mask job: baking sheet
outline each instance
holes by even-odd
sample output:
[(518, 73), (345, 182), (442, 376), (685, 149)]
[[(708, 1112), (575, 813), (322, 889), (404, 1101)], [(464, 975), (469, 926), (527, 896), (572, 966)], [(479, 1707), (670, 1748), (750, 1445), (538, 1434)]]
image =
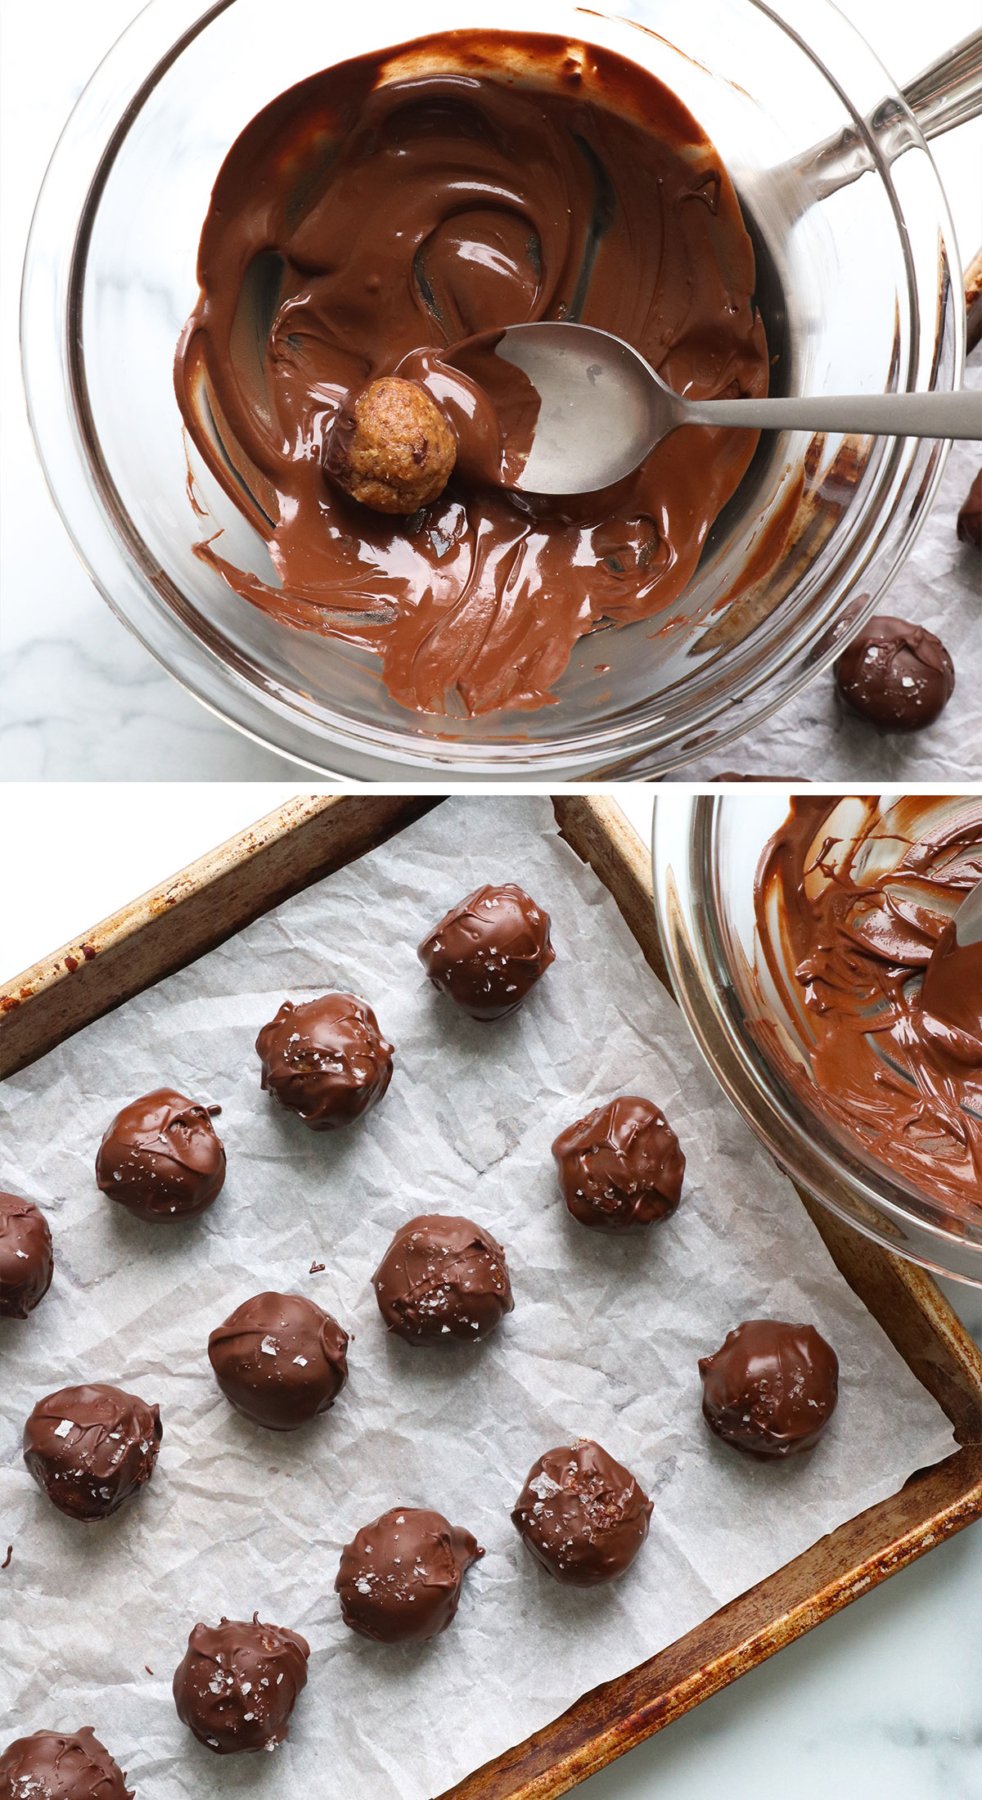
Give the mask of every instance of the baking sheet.
[[(970, 441), (953, 444), (938, 493), (907, 561), (877, 603), (877, 610), (926, 627), (940, 636), (952, 656), (956, 672), (956, 691), (938, 722), (925, 730), (885, 732), (849, 713), (840, 700), (831, 670), (818, 676), (768, 722), (733, 743), (691, 763), (672, 779), (704, 781), (730, 771), (782, 779), (798, 777), (833, 782), (891, 783), (977, 780), (982, 769), (982, 685), (978, 678), (982, 562), (976, 549), (957, 540), (956, 519), (982, 462), (982, 445)], [(982, 349), (980, 345), (969, 359), (964, 385), (982, 394)]]
[[(423, 1800), (559, 1713), (582, 1691), (636, 1664), (953, 1446), (949, 1423), (839, 1276), (796, 1197), (706, 1074), (684, 1026), (600, 883), (561, 840), (546, 800), (458, 798), (81, 1033), (3, 1086), (3, 1185), (39, 1198), (52, 1219), (58, 1260), (54, 1288), (28, 1324), (0, 1323), (0, 1536), (14, 1554), (0, 1581), (0, 1742), (25, 1730), (94, 1724), (145, 1800), (189, 1800), (244, 1791), (288, 1800), (316, 1792), (325, 1772), (344, 1800)], [(745, 1316), (808, 1318), (833, 1342), (842, 1363), (841, 1403), (828, 1435), (812, 1456), (763, 1467), (720, 1445), (702, 1425), (696, 1361)], [(430, 1646), (381, 1649), (342, 1627), (332, 1586), (341, 1547), (359, 1526), (393, 1504), (428, 1504), (475, 1532), (488, 1554), (468, 1575), (456, 1623)], [(104, 1525), (78, 1526), (56, 1514), (26, 1475), (18, 1451), (23, 1420), (41, 1394), (82, 1379), (115, 1382), (161, 1404), (165, 1436), (155, 1477), (141, 1498)], [(307, 1293), (352, 1331), (349, 1384), (330, 1415), (287, 1437), (252, 1428), (218, 1394), (206, 1355), (207, 1334), (244, 1298), (266, 1286)], [(650, 1538), (625, 1578), (605, 1590), (564, 1592), (535, 1564), (510, 1525), (509, 1510), (537, 1454), (589, 1434), (632, 1469), (655, 1500)], [(308, 1636), (314, 1652), (289, 1743), (274, 1757), (215, 1758), (178, 1723), (169, 1686), (193, 1622), (259, 1614)], [(462, 1212), (491, 1227), (507, 1248), (516, 1309), (487, 1343), (428, 1353), (385, 1337), (369, 1278), (395, 1228), (425, 1210)], [(285, 995), (308, 997), (336, 985), (366, 994), (398, 1051), (391, 1091), (368, 1118), (343, 1133), (317, 1137), (260, 1093), (254, 1036)], [(619, 1090), (649, 1094), (675, 1124), (689, 1163), (677, 1216), (643, 1238), (613, 1241), (573, 1224), (558, 1197), (549, 1145), (558, 1129)], [(224, 1193), (203, 1219), (173, 1230), (142, 1225), (98, 1195), (91, 1167), (102, 1129), (124, 1100), (164, 1082), (220, 1104), (230, 1169)], [(480, 1026), (426, 985), (414, 946), (448, 906), (482, 880), (520, 880), (551, 913), (558, 959), (528, 1004), (508, 1021)]]

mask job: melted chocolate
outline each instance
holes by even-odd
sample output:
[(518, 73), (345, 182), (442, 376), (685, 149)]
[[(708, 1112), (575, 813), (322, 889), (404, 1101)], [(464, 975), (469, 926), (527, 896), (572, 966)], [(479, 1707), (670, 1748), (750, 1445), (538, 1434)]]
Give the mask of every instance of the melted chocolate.
[(257, 1614), (252, 1621), (222, 1620), (217, 1628), (198, 1623), (190, 1633), (187, 1652), (174, 1674), (173, 1691), (178, 1716), (200, 1742), (218, 1754), (271, 1751), (285, 1741), (296, 1702), (307, 1681), (308, 1642), (294, 1631), (260, 1622)]
[(214, 1202), (224, 1183), (226, 1167), (225, 1150), (213, 1127), (210, 1114), (218, 1113), (165, 1087), (133, 1101), (118, 1114), (105, 1133), (96, 1160), (96, 1180), (101, 1191), (146, 1222), (167, 1222), (197, 1217)]
[(517, 884), (484, 885), (453, 907), (419, 946), (418, 955), (432, 984), (478, 1020), (495, 1020), (515, 1011), (556, 958), (551, 942), (549, 918)]
[(24, 1429), (24, 1460), (31, 1475), (58, 1510), (73, 1519), (89, 1522), (108, 1518), (152, 1478), (163, 1432), (158, 1407), (108, 1384), (65, 1387), (37, 1403)]
[(514, 1307), (504, 1250), (491, 1234), (463, 1217), (421, 1214), (397, 1232), (372, 1279), (379, 1307), (387, 1328), (415, 1346), (456, 1340), (476, 1342), (488, 1336)]
[[(786, 1008), (800, 1023), (805, 1061), (788, 1054), (783, 1033), (761, 1020), (757, 1028), (787, 1082), (824, 1118), (880, 1161), (895, 1178), (955, 1207), (982, 1203), (982, 946), (953, 950), (949, 921), (959, 902), (982, 876), (982, 800), (968, 797), (941, 816), (929, 796), (893, 802), (815, 796), (794, 800), (788, 820), (767, 845), (758, 866), (755, 897), (758, 955)], [(924, 973), (939, 941), (949, 952), (924, 989)]]
[(43, 1213), (35, 1204), (8, 1193), (0, 1193), (0, 1318), (26, 1319), (47, 1293), (52, 1280), (54, 1264), (51, 1232)]
[(885, 729), (916, 730), (932, 724), (944, 709), (955, 687), (955, 673), (951, 657), (939, 638), (925, 629), (886, 615), (873, 617), (835, 663), (835, 675), (840, 694), (854, 712)]
[(134, 1800), (134, 1791), (126, 1786), (126, 1777), (89, 1726), (74, 1734), (40, 1731), (14, 1741), (0, 1756), (0, 1795), (5, 1800)]
[(285, 1109), (297, 1113), (312, 1130), (335, 1130), (357, 1120), (383, 1097), (391, 1081), (393, 1048), (382, 1036), (375, 1014), (365, 1001), (352, 994), (335, 992), (298, 1005), (285, 1000), (274, 1018), (260, 1030), (255, 1046), (262, 1063), (262, 1088), (269, 1091)]
[(347, 1334), (334, 1319), (306, 1297), (265, 1291), (244, 1302), (209, 1337), (208, 1354), (220, 1388), (233, 1407), (253, 1422), (275, 1430), (294, 1430), (330, 1408), (347, 1380)]
[(658, 1222), (677, 1210), (686, 1162), (676, 1137), (660, 1110), (647, 1099), (622, 1095), (565, 1129), (552, 1145), (566, 1206), (573, 1217), (586, 1226), (614, 1232)]
[(838, 1390), (838, 1361), (833, 1350), (813, 1327), (765, 1319), (746, 1322), (729, 1332), (720, 1349), (697, 1364), (703, 1381), (703, 1414), (712, 1431), (726, 1443), (762, 1458), (782, 1458), (812, 1448), (824, 1431), (836, 1407)]
[(647, 1536), (652, 1505), (632, 1474), (593, 1441), (581, 1440), (571, 1446), (550, 1450), (533, 1464), (511, 1518), (531, 1553), (561, 1583), (583, 1587), (595, 1586), (621, 1575), (631, 1565)]
[(441, 1514), (427, 1509), (394, 1508), (360, 1531), (343, 1551), (335, 1586), (345, 1624), (363, 1636), (385, 1644), (425, 1641), (445, 1630), (457, 1612), (464, 1574), (485, 1552), (468, 1531), (451, 1526)]
[[(509, 494), (515, 438), (527, 440), (531, 388), (493, 352), (494, 335), (510, 324), (567, 318), (612, 330), (644, 354), (671, 386), (693, 398), (767, 391), (768, 347), (754, 304), (755, 258), (731, 182), (697, 123), (655, 76), (609, 51), (554, 37), (457, 31), (341, 64), (287, 91), (251, 123), (225, 159), (202, 232), (198, 270), (201, 293), (178, 348), (175, 389), (188, 430), (214, 476), (266, 541), (280, 586), (233, 565), (212, 538), (195, 549), (240, 595), (282, 622), (378, 651), (388, 692), (403, 706), (437, 714), (537, 707), (548, 701), (578, 639), (601, 626), (648, 618), (673, 604), (693, 574), (710, 526), (743, 477), (757, 440), (751, 432), (687, 426), (654, 450), (634, 476), (606, 492), (556, 504)], [(392, 373), (424, 384), (457, 433), (457, 468), (443, 495), (405, 521), (379, 516), (324, 481), (327, 439), (352, 390)]]

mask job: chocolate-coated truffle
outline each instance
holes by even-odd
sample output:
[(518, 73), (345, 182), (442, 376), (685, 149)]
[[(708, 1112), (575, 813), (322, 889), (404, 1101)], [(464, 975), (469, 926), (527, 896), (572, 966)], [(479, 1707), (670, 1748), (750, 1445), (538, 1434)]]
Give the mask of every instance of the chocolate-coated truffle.
[(0, 1757), (0, 1800), (134, 1800), (134, 1791), (126, 1786), (126, 1777), (89, 1726), (73, 1734), (40, 1731), (13, 1741)]
[(392, 1644), (430, 1639), (448, 1627), (457, 1610), (464, 1572), (485, 1553), (468, 1531), (453, 1526), (439, 1513), (428, 1509), (394, 1508), (360, 1531), (343, 1550), (335, 1586), (346, 1626), (380, 1643)]
[(594, 1586), (619, 1576), (631, 1565), (647, 1535), (652, 1504), (631, 1473), (592, 1440), (584, 1440), (548, 1451), (533, 1464), (512, 1514), (513, 1523), (532, 1554), (559, 1582), (580, 1587)]
[(421, 1214), (397, 1232), (372, 1278), (378, 1304), (387, 1327), (413, 1345), (441, 1343), (454, 1339), (475, 1342), (489, 1335), (514, 1305), (504, 1251), (491, 1234), (464, 1217)]
[(285, 1108), (298, 1114), (311, 1129), (322, 1131), (337, 1129), (359, 1118), (383, 1097), (391, 1080), (393, 1048), (382, 1035), (374, 1012), (365, 1001), (350, 993), (333, 992), (299, 1005), (285, 1000), (274, 1018), (260, 1030), (255, 1047), (262, 1063), (262, 1086)]
[(556, 958), (550, 939), (550, 920), (523, 889), (514, 884), (482, 886), (452, 908), (419, 946), (418, 955), (432, 984), (480, 1021), (498, 1019), (515, 1011)]
[(814, 1327), (765, 1319), (746, 1322), (729, 1332), (720, 1350), (698, 1361), (703, 1383), (703, 1414), (714, 1433), (728, 1443), (760, 1457), (782, 1457), (812, 1448), (829, 1422), (837, 1402), (838, 1362), (835, 1353)]
[(553, 1151), (566, 1204), (571, 1215), (585, 1226), (614, 1232), (654, 1223), (673, 1213), (679, 1204), (686, 1161), (677, 1138), (659, 1109), (651, 1101), (635, 1096), (620, 1096), (567, 1128), (554, 1140)]
[(345, 403), (329, 435), (324, 466), (334, 482), (359, 503), (386, 514), (410, 515), (439, 497), (452, 474), (457, 454), (457, 439), (443, 411), (420, 382), (391, 376), (374, 380)]
[(178, 1716), (200, 1742), (219, 1754), (273, 1750), (285, 1741), (296, 1702), (307, 1681), (309, 1646), (304, 1638), (291, 1630), (260, 1622), (256, 1614), (251, 1621), (222, 1620), (216, 1628), (199, 1622), (190, 1632), (186, 1654), (174, 1674), (173, 1691)]
[(149, 1222), (185, 1220), (200, 1215), (214, 1202), (224, 1183), (226, 1166), (225, 1151), (211, 1121), (220, 1108), (205, 1106), (165, 1087), (131, 1102), (116, 1116), (104, 1135), (96, 1161), (96, 1180), (102, 1192), (139, 1218)]
[(854, 712), (883, 728), (913, 731), (935, 722), (950, 698), (955, 684), (954, 666), (946, 648), (932, 632), (888, 615), (874, 617), (840, 656), (834, 668), (840, 694)]
[(0, 1193), (0, 1318), (26, 1319), (46, 1294), (51, 1283), (54, 1265), (51, 1233), (43, 1213), (35, 1204), (8, 1193)]
[(330, 1408), (347, 1380), (346, 1350), (349, 1336), (335, 1320), (312, 1301), (297, 1295), (265, 1291), (244, 1302), (209, 1337), (208, 1354), (220, 1388), (232, 1405), (253, 1422), (275, 1430), (293, 1430)]
[(81, 1522), (108, 1518), (152, 1477), (162, 1436), (159, 1408), (108, 1384), (65, 1387), (37, 1403), (26, 1424), (24, 1434), (24, 1460), (32, 1476), (60, 1512)]
[(973, 482), (967, 497), (958, 514), (957, 527), (958, 539), (978, 550), (982, 550), (982, 469), (980, 469)]

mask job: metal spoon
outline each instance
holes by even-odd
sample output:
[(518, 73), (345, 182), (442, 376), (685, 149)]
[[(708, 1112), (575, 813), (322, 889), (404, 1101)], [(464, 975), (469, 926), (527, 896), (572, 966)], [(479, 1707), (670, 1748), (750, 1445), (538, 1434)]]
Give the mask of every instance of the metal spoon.
[(937, 942), (924, 972), (921, 994), (923, 1009), (945, 1025), (976, 1036), (982, 1034), (982, 880), (969, 891), (954, 917)]
[(982, 394), (973, 392), (690, 401), (675, 393), (631, 346), (608, 332), (570, 322), (548, 322), (510, 327), (503, 332), (494, 353), (523, 370), (541, 400), (528, 457), (515, 484), (520, 490), (543, 495), (581, 494), (605, 488), (633, 472), (661, 439), (684, 424), (938, 438), (982, 439)]

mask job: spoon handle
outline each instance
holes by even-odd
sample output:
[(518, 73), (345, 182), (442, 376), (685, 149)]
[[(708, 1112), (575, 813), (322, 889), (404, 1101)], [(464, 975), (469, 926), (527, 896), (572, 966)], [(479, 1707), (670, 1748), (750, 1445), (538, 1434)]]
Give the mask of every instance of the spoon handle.
[(820, 431), (922, 438), (982, 440), (982, 392), (963, 391), (955, 393), (857, 395), (831, 398), (807, 397), (752, 399), (725, 399), (685, 403), (680, 422), (765, 429)]

